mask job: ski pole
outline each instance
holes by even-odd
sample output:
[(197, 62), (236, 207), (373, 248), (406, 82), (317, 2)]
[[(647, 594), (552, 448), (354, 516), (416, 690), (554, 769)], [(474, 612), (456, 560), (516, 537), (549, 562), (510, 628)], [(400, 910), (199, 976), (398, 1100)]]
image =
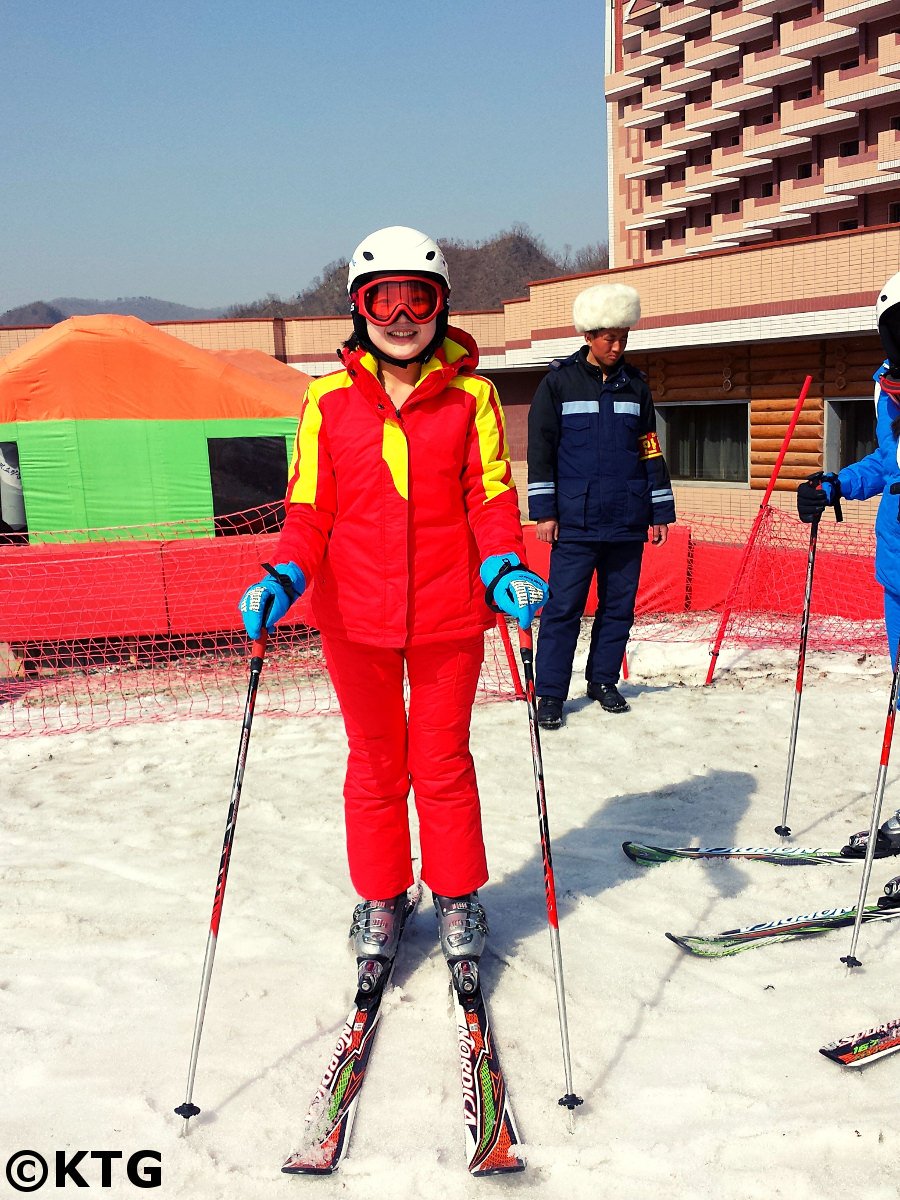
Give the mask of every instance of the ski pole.
[(891, 747), (900, 679), (900, 643), (895, 652), (895, 664), (885, 726), (879, 769), (877, 777), (873, 807), (858, 901), (849, 954), (840, 959), (849, 968), (863, 965), (855, 956), (860, 927), (862, 923), (863, 909), (874, 857)]
[(258, 638), (252, 642), (249, 680), (236, 765), (226, 823), (224, 841), (215, 888), (210, 925), (203, 966), (184, 1102), (173, 1110), (184, 1119), (182, 1134), (187, 1134), (189, 1119), (202, 1111), (192, 1101), (192, 1096), (201, 1036), (215, 955), (221, 914), (236, 826), (243, 778), (258, 687), (263, 665), (267, 641), (266, 619), (271, 605), (271, 597), (262, 609), (262, 629)]
[(555, 885), (552, 863), (550, 836), (545, 793), (539, 731), (537, 720), (535, 683), (533, 669), (533, 642), (531, 630), (519, 628), (519, 644), (525, 682), (525, 698), (528, 709), (534, 774), (539, 822), (546, 904), (549, 927), (563, 1057), (566, 1092), (557, 1102), (568, 1110), (570, 1130), (574, 1130), (573, 1110), (584, 1102), (573, 1091), (561, 948), (559, 932)]
[[(781, 824), (775, 827), (775, 832), (785, 838), (791, 835), (791, 830), (787, 825), (787, 817), (796, 745), (805, 668), (815, 561), (820, 515), (811, 522), (805, 591), (799, 645), (795, 692)], [(836, 521), (840, 523), (843, 519), (839, 498), (834, 503)], [(825, 477), (819, 472), (819, 480)]]

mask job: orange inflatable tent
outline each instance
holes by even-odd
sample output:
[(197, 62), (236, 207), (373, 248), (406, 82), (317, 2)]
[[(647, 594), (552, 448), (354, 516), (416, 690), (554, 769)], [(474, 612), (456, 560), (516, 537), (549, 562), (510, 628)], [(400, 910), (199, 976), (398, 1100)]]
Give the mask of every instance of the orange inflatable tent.
[[(288, 458), (308, 377), (256, 350), (209, 351), (197, 348), (131, 316), (70, 317), (0, 360), (0, 514), (6, 527), (26, 531), (31, 542), (48, 531), (154, 525), (190, 520), (198, 532), (221, 530), (219, 522), (229, 513), (258, 508), (283, 498)], [(146, 536), (167, 537), (165, 529), (154, 529)]]

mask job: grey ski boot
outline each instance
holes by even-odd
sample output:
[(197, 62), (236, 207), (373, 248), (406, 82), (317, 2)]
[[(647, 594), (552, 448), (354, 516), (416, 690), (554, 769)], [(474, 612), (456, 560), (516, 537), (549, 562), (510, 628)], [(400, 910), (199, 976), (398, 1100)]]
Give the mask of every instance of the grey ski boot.
[(396, 954), (405, 919), (407, 906), (407, 896), (405, 892), (387, 900), (362, 901), (356, 905), (349, 933), (357, 962), (359, 991), (367, 995), (376, 991), (386, 968)]
[(476, 992), (480, 984), (478, 966), (489, 931), (485, 911), (479, 900), (477, 891), (456, 897), (446, 897), (435, 894), (433, 900), (438, 920), (441, 947), (450, 968), (454, 985), (461, 996), (470, 996)]

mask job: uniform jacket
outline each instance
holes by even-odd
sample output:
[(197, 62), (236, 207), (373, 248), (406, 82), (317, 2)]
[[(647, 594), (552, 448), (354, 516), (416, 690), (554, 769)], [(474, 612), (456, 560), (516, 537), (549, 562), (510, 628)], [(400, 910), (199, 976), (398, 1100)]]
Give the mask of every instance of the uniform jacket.
[(554, 362), (538, 388), (529, 413), (528, 464), (529, 515), (534, 521), (558, 519), (560, 540), (643, 541), (650, 526), (675, 522), (674, 499), (668, 469), (659, 447), (651, 392), (641, 373), (622, 359), (605, 380), (601, 369), (588, 363), (586, 345), (568, 358)]
[(842, 496), (856, 500), (863, 500), (881, 494), (875, 525), (876, 542), (875, 563), (876, 580), (887, 590), (900, 595), (900, 495), (890, 492), (891, 484), (900, 484), (900, 455), (897, 438), (891, 428), (893, 421), (900, 416), (900, 409), (881, 388), (879, 381), (888, 366), (886, 361), (875, 374), (876, 435), (877, 445), (875, 450), (857, 463), (843, 468), (838, 474)]
[(423, 367), (418, 385), (397, 412), (378, 379), (376, 358), (362, 350), (341, 353), (345, 369), (312, 381), (305, 394), (289, 473), (285, 522), (274, 561), (295, 561), (308, 581), (315, 580), (311, 611), (324, 634), (387, 648), (474, 635), (494, 622), (477, 572), (484, 557), (514, 551), (525, 561), (518, 501), (510, 467), (503, 414), (494, 385), (475, 373), (479, 351), (468, 333), (450, 328), (442, 346)]

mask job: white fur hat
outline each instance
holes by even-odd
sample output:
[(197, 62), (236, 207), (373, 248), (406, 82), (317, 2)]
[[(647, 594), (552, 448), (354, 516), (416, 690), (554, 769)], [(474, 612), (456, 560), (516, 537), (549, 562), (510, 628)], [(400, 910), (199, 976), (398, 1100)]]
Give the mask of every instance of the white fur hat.
[(586, 332), (601, 329), (630, 329), (639, 321), (641, 313), (639, 293), (633, 288), (622, 284), (601, 284), (590, 287), (578, 294), (573, 305), (573, 322), (577, 332)]

